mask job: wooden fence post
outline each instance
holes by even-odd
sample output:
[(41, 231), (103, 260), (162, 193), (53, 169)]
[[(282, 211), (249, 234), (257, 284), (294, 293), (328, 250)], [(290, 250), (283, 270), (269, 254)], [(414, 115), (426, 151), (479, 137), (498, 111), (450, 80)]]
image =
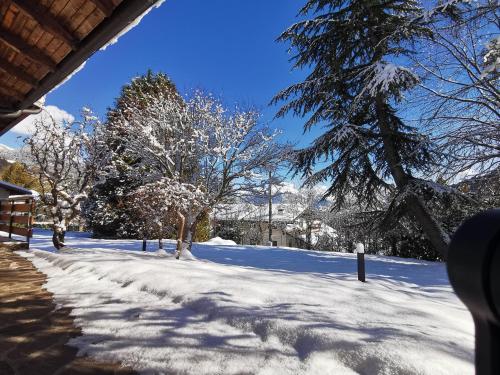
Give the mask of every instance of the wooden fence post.
[(13, 222), (14, 216), (13, 218), (14, 210), (14, 202), (12, 199), (11, 204), (10, 218), (9, 229), (9, 238), (12, 238), (12, 232)]
[(28, 212), (28, 218), (27, 227), (30, 231), (28, 232), (26, 237), (26, 241), (28, 245), (28, 248), (29, 250), (31, 235), (32, 237), (33, 212), (34, 214), (35, 205), (34, 207), (35, 202), (34, 199), (29, 200), (28, 198), (25, 202), (25, 203), (30, 205), (30, 208)]
[(181, 253), (182, 255), (183, 246), (185, 221), (185, 217), (179, 212), (177, 212), (178, 219), (177, 238), (177, 250), (176, 259), (180, 259)]

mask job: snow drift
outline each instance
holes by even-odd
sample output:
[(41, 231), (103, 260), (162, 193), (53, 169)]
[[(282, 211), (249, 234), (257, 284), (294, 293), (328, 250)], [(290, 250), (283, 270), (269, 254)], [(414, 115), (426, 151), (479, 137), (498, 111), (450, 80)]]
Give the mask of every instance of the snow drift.
[(219, 237), (215, 237), (211, 239), (203, 243), (203, 244), (208, 245), (214, 245), (231, 246), (235, 246), (237, 245), (235, 241), (223, 239)]

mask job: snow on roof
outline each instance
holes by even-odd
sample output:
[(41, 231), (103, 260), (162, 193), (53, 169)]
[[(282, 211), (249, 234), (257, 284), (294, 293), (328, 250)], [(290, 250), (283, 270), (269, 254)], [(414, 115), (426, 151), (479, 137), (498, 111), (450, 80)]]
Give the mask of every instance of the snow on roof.
[(107, 43), (99, 49), (102, 51), (106, 50), (108, 47), (118, 42), (118, 39), (125, 34), (138, 25), (147, 14), (154, 8), (158, 8), (163, 4), (165, 0), (160, 0), (154, 4), (150, 7), (145, 10), (145, 11), (126, 27), (114, 37)]
[(2, 188), (8, 191), (17, 195), (33, 195), (33, 191), (17, 185), (4, 181), (0, 180), (0, 188)]
[[(269, 209), (267, 204), (260, 205), (247, 203), (238, 203), (234, 204), (226, 204), (217, 206), (214, 212), (214, 218), (218, 220), (235, 220), (258, 221), (267, 221), (268, 217)], [(272, 221), (293, 222), (298, 217), (303, 210), (302, 208), (292, 204), (286, 203), (272, 204)]]

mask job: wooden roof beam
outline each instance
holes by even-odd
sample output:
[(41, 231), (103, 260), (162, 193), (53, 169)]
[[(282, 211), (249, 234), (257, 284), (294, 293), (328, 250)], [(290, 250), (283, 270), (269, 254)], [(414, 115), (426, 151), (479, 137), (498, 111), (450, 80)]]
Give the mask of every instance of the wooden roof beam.
[(21, 80), (27, 83), (33, 87), (37, 87), (38, 85), (38, 80), (25, 72), (20, 68), (13, 65), (8, 61), (2, 58), (0, 58), (0, 69), (11, 75), (12, 75)]
[(36, 20), (43, 29), (52, 34), (66, 43), (74, 50), (76, 50), (79, 42), (52, 14), (44, 7), (39, 5), (38, 1), (28, 0), (11, 0), (18, 8), (31, 17)]
[(109, 17), (112, 13), (114, 9), (114, 6), (111, 0), (91, 0), (91, 2), (106, 16), (104, 17)]
[(56, 64), (46, 55), (42, 51), (35, 47), (28, 44), (20, 37), (16, 35), (11, 33), (7, 30), (1, 27), (0, 28), (0, 40), (1, 40), (20, 53), (24, 55), (33, 61), (41, 64), (48, 68), (52, 72), (56, 69)]
[(25, 94), (16, 88), (5, 84), (0, 80), (0, 90), (3, 90), (4, 92), (8, 92), (12, 93), (15, 98), (15, 99), (24, 98)]
[(4, 85), (0, 84), (0, 97), (4, 97), (6, 98), (11, 97), (15, 99), (15, 100), (19, 102), (23, 100), (24, 98), (24, 94), (12, 87), (8, 87)]

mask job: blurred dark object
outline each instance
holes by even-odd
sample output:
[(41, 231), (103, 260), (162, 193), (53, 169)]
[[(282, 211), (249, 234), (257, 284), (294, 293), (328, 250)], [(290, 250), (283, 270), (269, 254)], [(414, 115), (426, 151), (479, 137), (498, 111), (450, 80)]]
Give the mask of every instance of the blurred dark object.
[(450, 281), (456, 293), (472, 314), (476, 330), (476, 374), (485, 375), (500, 375), (500, 209), (492, 209), (474, 216), (463, 223), (458, 229), (453, 237), (450, 245), (447, 266)]

